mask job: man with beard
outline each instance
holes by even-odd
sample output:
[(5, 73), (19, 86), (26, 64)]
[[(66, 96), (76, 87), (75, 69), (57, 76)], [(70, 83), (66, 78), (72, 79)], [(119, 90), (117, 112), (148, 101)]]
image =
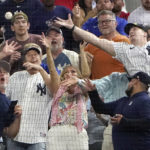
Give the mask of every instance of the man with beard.
[(122, 11), (122, 9), (124, 6), (124, 1), (122, 0), (113, 0), (114, 2), (114, 6), (112, 10), (116, 15), (117, 16), (121, 18), (123, 18), (127, 20), (130, 13), (125, 13), (127, 12)]
[[(58, 68), (59, 72), (57, 73), (61, 73), (61, 72), (66, 65), (71, 64), (72, 64), (74, 67), (79, 68), (79, 56), (76, 52), (68, 50), (63, 48), (64, 41), (63, 34), (61, 29), (55, 26), (51, 26), (47, 31), (46, 33), (46, 37), (49, 41), (51, 44), (51, 48), (52, 54), (56, 68)], [(47, 64), (47, 55), (45, 55), (44, 57), (43, 55), (43, 61), (41, 61), (45, 64)]]
[(128, 21), (129, 23), (133, 23), (142, 24), (147, 26), (150, 25), (150, 18), (149, 20), (150, 12), (150, 0), (141, 0), (141, 3), (142, 5), (134, 10), (135, 11), (131, 12), (129, 18), (128, 16)]
[[(75, 14), (73, 14), (71, 10), (63, 6), (55, 6), (54, 2), (56, 1), (54, 0), (44, 0), (42, 1), (43, 3), (42, 8), (38, 9), (33, 14), (31, 24), (31, 33), (38, 34), (42, 35), (41, 34), (43, 31), (45, 34), (49, 27), (54, 24), (54, 20), (58, 19), (56, 18), (58, 17), (63, 19), (67, 19), (68, 15), (68, 14), (72, 14), (72, 18), (73, 18), (75, 24), (78, 25), (78, 20), (79, 16)], [(79, 47), (79, 43), (75, 41), (72, 35), (72, 32), (69, 30), (65, 28), (62, 28), (62, 30), (64, 38), (64, 46), (65, 48), (71, 50), (79, 52), (78, 51)]]
[(96, 113), (100, 113), (107, 114), (111, 115), (111, 122), (113, 125), (112, 136), (113, 138), (114, 150), (148, 150), (150, 146), (150, 98), (147, 91), (150, 85), (150, 76), (147, 74), (143, 72), (139, 72), (128, 78), (130, 79), (129, 80), (128, 87), (126, 91), (127, 97), (123, 97), (116, 101), (108, 103), (104, 103), (102, 99), (99, 96), (94, 84), (92, 84), (89, 80), (85, 80), (85, 86), (86, 88), (89, 92), (89, 96), (91, 100), (92, 105)]

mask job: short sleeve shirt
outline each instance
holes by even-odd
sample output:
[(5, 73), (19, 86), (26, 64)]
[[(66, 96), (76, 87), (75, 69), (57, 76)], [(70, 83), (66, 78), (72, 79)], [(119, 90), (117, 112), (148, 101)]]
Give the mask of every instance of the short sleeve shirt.
[(125, 67), (129, 74), (129, 75), (133, 75), (139, 71), (142, 71), (147, 73), (150, 74), (150, 57), (147, 47), (149, 47), (150, 46), (150, 42), (146, 42), (148, 43), (144, 46), (142, 47), (137, 47), (133, 45), (130, 45), (126, 43), (121, 43), (117, 42), (119, 43), (112, 42), (113, 44), (116, 55), (115, 58), (123, 63)]

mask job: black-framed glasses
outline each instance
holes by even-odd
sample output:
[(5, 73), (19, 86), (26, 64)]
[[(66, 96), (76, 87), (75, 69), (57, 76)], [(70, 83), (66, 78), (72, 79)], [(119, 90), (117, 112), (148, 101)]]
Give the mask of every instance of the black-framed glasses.
[(116, 21), (113, 19), (107, 19), (105, 20), (99, 20), (98, 23), (101, 24), (101, 25), (105, 23), (106, 24), (108, 24), (112, 21)]

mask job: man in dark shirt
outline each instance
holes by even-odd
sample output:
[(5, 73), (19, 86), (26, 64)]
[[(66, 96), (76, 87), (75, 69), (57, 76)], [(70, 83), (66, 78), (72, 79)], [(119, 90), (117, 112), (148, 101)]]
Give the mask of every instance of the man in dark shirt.
[(96, 113), (108, 114), (112, 116), (111, 118), (111, 122), (113, 125), (112, 135), (114, 147), (114, 150), (149, 150), (150, 148), (150, 98), (147, 92), (148, 88), (150, 85), (150, 76), (147, 74), (143, 72), (139, 72), (130, 77), (129, 79), (130, 83), (129, 81), (128, 87), (125, 93), (129, 96), (127, 97), (123, 97), (116, 101), (109, 103), (104, 103), (99, 96), (96, 90), (94, 85), (89, 81), (86, 81), (86, 87), (89, 91), (89, 96), (91, 100), (92, 105)]
[[(16, 105), (14, 109), (14, 115), (13, 113), (13, 109), (11, 112), (10, 109), (10, 103), (12, 103), (8, 99), (5, 94), (5, 89), (8, 82), (9, 76), (10, 67), (8, 63), (6, 61), (0, 60), (0, 137), (1, 139), (2, 135), (7, 135), (9, 137), (15, 137), (19, 129), (20, 123), (21, 113), (22, 111), (20, 106)], [(2, 141), (0, 141), (0, 150), (2, 147)]]

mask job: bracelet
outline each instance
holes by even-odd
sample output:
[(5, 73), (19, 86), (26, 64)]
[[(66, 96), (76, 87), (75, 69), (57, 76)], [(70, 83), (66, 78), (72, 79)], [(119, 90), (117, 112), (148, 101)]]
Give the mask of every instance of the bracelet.
[(72, 33), (74, 31), (75, 27), (75, 25), (73, 25), (73, 26), (70, 30)]

